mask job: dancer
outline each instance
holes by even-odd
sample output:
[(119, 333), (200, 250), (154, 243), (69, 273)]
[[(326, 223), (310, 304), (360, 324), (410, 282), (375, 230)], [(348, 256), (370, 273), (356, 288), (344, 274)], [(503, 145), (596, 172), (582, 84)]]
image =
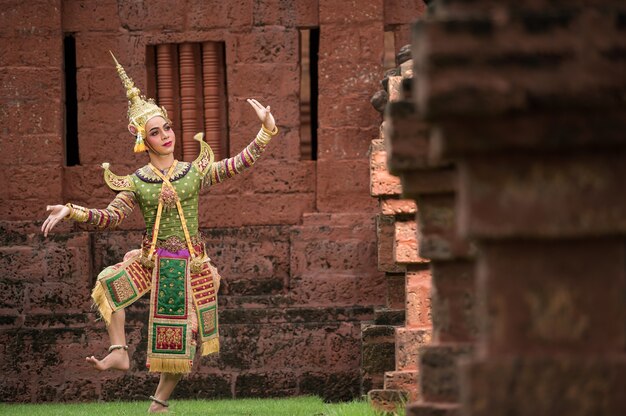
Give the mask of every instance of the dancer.
[(198, 227), (198, 202), (200, 190), (219, 183), (253, 165), (278, 130), (269, 106), (265, 107), (253, 99), (248, 99), (262, 124), (257, 136), (246, 148), (234, 157), (215, 162), (212, 151), (200, 133), (193, 138), (201, 143), (200, 154), (193, 162), (179, 162), (174, 157), (176, 138), (165, 108), (142, 96), (117, 60), (113, 57), (128, 99), (129, 132), (135, 137), (135, 152), (147, 152), (149, 164), (126, 176), (117, 176), (110, 171), (108, 162), (103, 164), (105, 183), (118, 194), (106, 209), (90, 209), (73, 204), (47, 206), (49, 215), (41, 227), (45, 237), (61, 219), (66, 219), (94, 225), (101, 229), (114, 228), (130, 214), (136, 205), (140, 207), (146, 226), (142, 248), (127, 253), (122, 262), (104, 269), (99, 275), (92, 294), (95, 305), (106, 324), (111, 343), (107, 356), (101, 359), (91, 356), (85, 360), (97, 370), (129, 370), (129, 361), (124, 328), (126, 307), (150, 291), (147, 366), (150, 372), (162, 373), (149, 410), (153, 413), (167, 412), (169, 398), (180, 378), (191, 371), (198, 337), (202, 356), (219, 352), (217, 298), (220, 276), (207, 255)]

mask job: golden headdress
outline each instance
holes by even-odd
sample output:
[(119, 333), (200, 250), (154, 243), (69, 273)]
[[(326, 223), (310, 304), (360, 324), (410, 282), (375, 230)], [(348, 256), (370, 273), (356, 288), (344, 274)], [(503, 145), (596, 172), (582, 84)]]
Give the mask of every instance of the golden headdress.
[(144, 95), (140, 95), (140, 90), (134, 84), (132, 80), (126, 73), (124, 69), (116, 59), (112, 52), (110, 52), (115, 62), (117, 71), (125, 89), (128, 100), (128, 113), (129, 123), (137, 129), (136, 141), (135, 143), (134, 152), (138, 153), (146, 150), (144, 139), (146, 137), (145, 126), (148, 120), (156, 116), (161, 116), (170, 123), (166, 109), (158, 106), (152, 98), (146, 99)]

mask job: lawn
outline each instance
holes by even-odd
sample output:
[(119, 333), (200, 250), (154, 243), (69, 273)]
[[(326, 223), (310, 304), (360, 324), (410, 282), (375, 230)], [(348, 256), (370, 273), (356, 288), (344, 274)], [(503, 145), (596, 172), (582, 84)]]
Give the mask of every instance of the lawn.
[[(366, 401), (357, 401), (346, 403), (325, 403), (318, 397), (296, 397), (295, 398), (265, 399), (209, 400), (170, 400), (170, 415), (226, 416), (378, 416), (382, 415), (373, 410)], [(0, 404), (0, 415), (29, 416), (49, 416), (64, 415), (73, 416), (96, 415), (101, 416), (146, 415), (149, 404), (147, 400), (140, 402), (82, 403), (60, 404)]]

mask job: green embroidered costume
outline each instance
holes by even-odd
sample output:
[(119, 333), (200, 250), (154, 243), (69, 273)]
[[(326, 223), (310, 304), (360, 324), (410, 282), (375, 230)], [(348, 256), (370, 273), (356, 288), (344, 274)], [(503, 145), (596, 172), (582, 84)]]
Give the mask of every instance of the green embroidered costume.
[(146, 224), (146, 234), (141, 248), (127, 253), (123, 262), (108, 267), (99, 274), (92, 296), (102, 317), (108, 325), (112, 313), (133, 303), (147, 293), (151, 292), (147, 367), (154, 372), (188, 373), (195, 353), (196, 335), (201, 339), (201, 355), (219, 352), (219, 338), (217, 308), (217, 294), (220, 276), (205, 252), (204, 245), (198, 232), (198, 202), (201, 189), (209, 187), (237, 174), (253, 164), (264, 150), (274, 132), (270, 132), (262, 127), (254, 140), (241, 152), (234, 157), (215, 162), (209, 145), (204, 142), (200, 134), (195, 137), (201, 144), (200, 154), (194, 162), (175, 162), (168, 173), (159, 172), (151, 165), (144, 166), (131, 175), (118, 176), (109, 171), (109, 164), (103, 164), (106, 184), (119, 193), (106, 209), (90, 209), (70, 204), (72, 219), (97, 226), (102, 229), (115, 227), (139, 205)]

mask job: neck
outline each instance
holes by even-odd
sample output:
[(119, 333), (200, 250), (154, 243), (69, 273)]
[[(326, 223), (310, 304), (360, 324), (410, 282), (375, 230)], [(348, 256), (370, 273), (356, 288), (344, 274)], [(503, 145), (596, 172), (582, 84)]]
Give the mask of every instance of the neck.
[(162, 155), (158, 155), (153, 152), (149, 152), (150, 162), (153, 166), (160, 170), (165, 170), (169, 168), (173, 164), (175, 159), (173, 154)]

